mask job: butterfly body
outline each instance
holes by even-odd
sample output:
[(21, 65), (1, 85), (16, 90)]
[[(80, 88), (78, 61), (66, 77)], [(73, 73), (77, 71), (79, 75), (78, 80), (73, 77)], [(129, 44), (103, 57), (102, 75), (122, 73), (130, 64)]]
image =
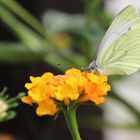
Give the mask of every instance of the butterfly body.
[(116, 74), (129, 74), (133, 73), (139, 69), (140, 67), (140, 20), (136, 10), (135, 9), (131, 4), (130, 6), (126, 7), (113, 21), (106, 34), (105, 35), (98, 48), (96, 58), (94, 61), (92, 61), (87, 69), (88, 71), (93, 72), (109, 75)]

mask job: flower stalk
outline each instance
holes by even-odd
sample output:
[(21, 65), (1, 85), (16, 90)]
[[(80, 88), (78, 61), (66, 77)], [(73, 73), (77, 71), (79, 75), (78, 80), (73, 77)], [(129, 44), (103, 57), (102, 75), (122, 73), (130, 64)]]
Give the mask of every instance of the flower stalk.
[(73, 106), (73, 104), (70, 104), (68, 108), (67, 106), (67, 108), (63, 110), (64, 116), (68, 127), (73, 138), (73, 140), (81, 140), (78, 128), (78, 126), (76, 118), (76, 108), (77, 107)]

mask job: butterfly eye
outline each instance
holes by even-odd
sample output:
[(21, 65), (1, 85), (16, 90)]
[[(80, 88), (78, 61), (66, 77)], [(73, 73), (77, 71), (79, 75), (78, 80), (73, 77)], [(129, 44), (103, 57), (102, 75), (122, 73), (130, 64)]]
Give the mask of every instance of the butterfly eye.
[(94, 71), (94, 67), (93, 66), (89, 66), (86, 70), (88, 72), (93, 72)]
[(100, 73), (97, 68), (96, 62), (94, 60), (93, 63), (92, 61), (86, 70), (88, 72), (94, 73), (98, 75), (100, 75)]

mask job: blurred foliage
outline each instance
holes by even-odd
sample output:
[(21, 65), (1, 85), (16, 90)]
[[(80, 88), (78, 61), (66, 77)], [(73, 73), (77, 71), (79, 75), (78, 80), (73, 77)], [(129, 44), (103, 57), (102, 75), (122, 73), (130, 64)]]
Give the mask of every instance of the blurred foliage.
[[(54, 10), (49, 10), (43, 14), (42, 19), (42, 24), (26, 10), (14, 0), (0, 0), (0, 18), (3, 22), (19, 40), (18, 42), (0, 42), (0, 61), (9, 62), (15, 63), (18, 62), (24, 63), (31, 62), (38, 60), (46, 62), (48, 64), (50, 64), (55, 68), (63, 71), (69, 67), (79, 67), (77, 68), (87, 67), (90, 62), (94, 59), (95, 55), (96, 49), (112, 19), (107, 13), (103, 10), (101, 0), (82, 0), (85, 5), (85, 14), (74, 14), (74, 15)], [(128, 108), (129, 111), (135, 116), (136, 120), (136, 124), (128, 124), (127, 128), (131, 127), (132, 128), (140, 128), (140, 112), (137, 110), (129, 103), (115, 93), (113, 88), (111, 92), (108, 96), (113, 99), (116, 100)], [(86, 125), (100, 127), (113, 127), (114, 125), (109, 122), (101, 118), (92, 116), (92, 118), (87, 119)], [(115, 76), (110, 78), (110, 82), (121, 79), (123, 77), (120, 77)], [(80, 116), (81, 123), (85, 121), (81, 121), (86, 117)], [(64, 64), (65, 67), (56, 65), (58, 64)]]
[(12, 110), (14, 108), (18, 106), (17, 100), (19, 100), (23, 95), (24, 97), (24, 93), (21, 93), (16, 96), (17, 97), (11, 97), (13, 98), (9, 97), (9, 95), (5, 92), (7, 92), (7, 88), (4, 88), (0, 93), (0, 122), (6, 121), (12, 119), (16, 116), (16, 112)]

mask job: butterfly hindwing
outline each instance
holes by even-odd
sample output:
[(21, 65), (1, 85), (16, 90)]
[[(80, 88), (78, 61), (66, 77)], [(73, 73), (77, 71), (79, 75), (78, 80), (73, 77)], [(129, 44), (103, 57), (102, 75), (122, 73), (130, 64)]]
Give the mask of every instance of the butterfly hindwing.
[(140, 25), (120, 37), (115, 41), (113, 43), (106, 51), (106, 53), (107, 54), (103, 55), (102, 60), (98, 66), (100, 70), (104, 72), (102, 73), (111, 74), (130, 74), (134, 72), (139, 68), (140, 68)]

